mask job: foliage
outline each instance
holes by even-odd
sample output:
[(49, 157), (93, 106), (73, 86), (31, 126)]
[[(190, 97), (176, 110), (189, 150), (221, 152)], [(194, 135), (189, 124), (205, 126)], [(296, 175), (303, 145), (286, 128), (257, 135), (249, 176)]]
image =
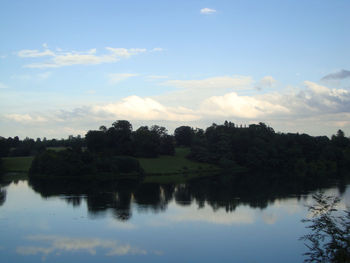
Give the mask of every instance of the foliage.
[(144, 126), (139, 127), (136, 131), (132, 131), (132, 126), (128, 121), (120, 120), (113, 123), (111, 127), (107, 129), (105, 126), (101, 126), (99, 130), (89, 130), (85, 137), (88, 150), (101, 155), (121, 155), (152, 158), (157, 157), (159, 154), (174, 155), (174, 144), (173, 137), (167, 134), (167, 130), (163, 127), (155, 125), (150, 127)]
[(181, 126), (177, 128), (176, 128), (174, 132), (174, 135), (178, 146), (187, 146), (187, 147), (191, 146), (193, 138), (194, 132), (192, 128), (188, 126)]
[(75, 151), (71, 149), (65, 149), (67, 150), (57, 151), (48, 150), (41, 153), (35, 157), (30, 168), (29, 173), (31, 175), (63, 176), (72, 177), (76, 176), (95, 175), (101, 173), (105, 173), (117, 175), (124, 173), (130, 173), (132, 172), (142, 174), (142, 169), (139, 163), (135, 158), (119, 156), (115, 157), (105, 156), (96, 156), (87, 151)]
[(331, 141), (327, 136), (313, 137), (306, 134), (277, 133), (270, 127), (263, 123), (249, 125), (249, 127), (242, 127), (226, 121), (223, 125), (213, 124), (204, 131), (195, 132), (191, 135), (187, 135), (192, 139), (190, 158), (197, 161), (213, 163), (219, 165), (226, 170), (230, 163), (233, 168), (236, 165), (258, 171), (262, 170), (267, 171), (278, 171), (285, 175), (304, 176), (323, 176), (334, 175), (350, 168), (350, 139), (344, 136), (343, 131), (338, 131), (337, 135), (332, 136)]
[(42, 141), (39, 137), (35, 140), (27, 137), (23, 140), (20, 140), (16, 135), (14, 138), (10, 137), (6, 139), (0, 136), (0, 157), (12, 157), (29, 156), (33, 156), (38, 154), (48, 148), (52, 148), (52, 147), (56, 148), (61, 147), (67, 148), (68, 147), (76, 150), (84, 146), (84, 139), (79, 135), (75, 137), (71, 135), (66, 139), (59, 140), (55, 139), (48, 140), (44, 137)]
[(135, 131), (133, 136), (135, 149), (135, 156), (150, 157), (157, 157), (159, 151), (160, 141), (160, 137), (156, 132), (151, 130), (146, 126), (142, 126)]
[(316, 202), (316, 204), (308, 207), (312, 217), (311, 219), (305, 219), (301, 221), (310, 224), (306, 227), (312, 232), (300, 238), (308, 243), (304, 244), (308, 247), (309, 251), (304, 254), (308, 257), (304, 262), (318, 262), (322, 263), (331, 262), (341, 263), (350, 262), (350, 211), (340, 211), (336, 208), (340, 200), (338, 197), (327, 196), (322, 193), (319, 193), (312, 196)]
[[(110, 127), (102, 126), (97, 130), (88, 131), (85, 138), (70, 136), (66, 139), (33, 139), (27, 138), (20, 140), (17, 136), (6, 138), (0, 137), (0, 157), (39, 156), (47, 149), (63, 149), (63, 155), (50, 153), (55, 158), (62, 159), (67, 158), (80, 167), (79, 171), (86, 168), (105, 170), (109, 172), (118, 170), (112, 160), (116, 156), (124, 156), (140, 158), (152, 158), (159, 157), (164, 160), (164, 155), (174, 156), (175, 152), (175, 145), (188, 147), (192, 148), (187, 157), (193, 161), (216, 165), (227, 171), (241, 167), (255, 171), (278, 172), (284, 175), (304, 177), (313, 176), (323, 177), (339, 174), (343, 171), (350, 171), (350, 139), (340, 130), (330, 138), (323, 136), (314, 137), (306, 134), (292, 133), (276, 133), (274, 129), (262, 122), (243, 127), (227, 121), (222, 125), (213, 124), (204, 130), (187, 126), (181, 126), (175, 129), (174, 135), (169, 135), (165, 127), (154, 125), (150, 127), (142, 126), (133, 132), (132, 125), (126, 120), (117, 120)], [(79, 160), (84, 154), (93, 156), (91, 166)], [(74, 169), (65, 167), (69, 170)]]

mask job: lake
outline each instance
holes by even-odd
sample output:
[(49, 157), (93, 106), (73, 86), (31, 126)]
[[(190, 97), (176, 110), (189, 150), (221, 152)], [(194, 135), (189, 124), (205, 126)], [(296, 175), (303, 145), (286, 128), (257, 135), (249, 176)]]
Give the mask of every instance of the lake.
[(0, 262), (187, 262), (302, 262), (307, 248), (299, 238), (308, 232), (301, 220), (309, 215), (306, 205), (313, 203), (312, 194), (322, 188), (327, 194), (333, 194), (341, 197), (340, 207), (350, 206), (350, 185), (342, 181), (329, 181), (323, 182), (316, 180), (309, 181), (289, 179), (269, 180), (248, 176), (247, 179), (208, 178), (175, 185), (143, 184), (137, 181), (101, 182), (85, 182), (30, 180), (9, 181), (1, 183), (0, 200)]

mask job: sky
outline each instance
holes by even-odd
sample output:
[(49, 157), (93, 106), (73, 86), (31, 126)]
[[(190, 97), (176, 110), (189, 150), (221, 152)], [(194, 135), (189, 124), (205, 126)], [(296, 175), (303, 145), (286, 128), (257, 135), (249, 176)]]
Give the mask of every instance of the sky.
[(98, 1), (38, 0), (34, 1), (0, 0), (0, 136), (6, 137), (13, 136), (37, 138), (65, 138), (70, 135), (84, 135), (88, 130), (97, 129), (102, 125), (109, 127), (116, 120), (129, 120), (135, 129), (142, 125), (163, 125), (172, 133), (175, 128), (183, 125), (204, 128), (214, 123), (220, 124), (227, 120), (239, 125), (263, 122), (274, 128), (276, 132), (295, 132), (329, 136), (342, 129), (346, 136), (350, 136), (350, 1), (334, 0), (283, 1), (221, 0), (166, 1), (162, 0)]

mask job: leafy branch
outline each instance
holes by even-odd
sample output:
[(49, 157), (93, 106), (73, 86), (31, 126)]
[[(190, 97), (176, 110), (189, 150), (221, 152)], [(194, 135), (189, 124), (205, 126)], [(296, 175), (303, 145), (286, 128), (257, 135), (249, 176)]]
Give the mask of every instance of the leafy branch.
[(332, 262), (341, 263), (350, 262), (350, 211), (346, 210), (338, 210), (337, 207), (340, 201), (339, 197), (328, 196), (321, 192), (312, 196), (316, 203), (307, 207), (312, 217), (302, 220), (302, 222), (307, 224), (306, 228), (311, 229), (310, 233), (303, 236), (299, 239), (305, 241), (305, 244), (309, 251), (303, 254), (308, 257), (303, 262), (314, 262), (325, 263)]

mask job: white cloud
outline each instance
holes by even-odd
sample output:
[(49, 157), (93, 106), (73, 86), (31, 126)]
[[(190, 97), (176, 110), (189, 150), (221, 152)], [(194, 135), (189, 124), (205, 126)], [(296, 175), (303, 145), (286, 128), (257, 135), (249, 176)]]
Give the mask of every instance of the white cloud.
[(319, 85), (315, 83), (309, 81), (305, 81), (304, 84), (306, 88), (305, 92), (301, 91), (298, 95), (298, 98), (305, 104), (309, 106), (313, 111), (318, 112), (332, 113), (339, 112), (349, 112), (350, 106), (350, 91), (343, 89), (331, 89), (327, 87)]
[(200, 11), (201, 14), (212, 14), (218, 12), (214, 9), (208, 8), (202, 8)]
[(125, 59), (143, 53), (147, 52), (147, 49), (141, 48), (130, 48), (132, 49), (106, 47), (107, 53), (101, 55), (97, 55), (97, 50), (93, 49), (83, 52), (70, 51), (68, 52), (63, 51), (57, 48), (55, 52), (47, 48), (47, 45), (44, 44), (45, 51), (31, 50), (22, 50), (16, 53), (20, 58), (38, 58), (46, 56), (53, 57), (49, 60), (43, 62), (28, 64), (23, 67), (30, 68), (54, 68), (73, 65), (90, 65), (106, 63), (111, 63), (116, 62), (123, 58)]
[(8, 86), (0, 82), (0, 89), (5, 89), (10, 88)]
[(180, 107), (173, 108), (167, 107), (155, 100), (150, 98), (143, 98), (136, 96), (129, 96), (115, 103), (111, 103), (106, 105), (100, 106), (93, 106), (91, 110), (95, 115), (103, 114), (107, 114), (116, 118), (120, 118), (134, 120), (166, 120), (187, 121), (199, 119), (199, 116), (196, 115), (194, 111), (186, 108)]
[(44, 49), (46, 50), (39, 52), (41, 51), (35, 50), (22, 50), (17, 53), (18, 56), (24, 58), (31, 58), (47, 56), (55, 56), (54, 52), (51, 51), (47, 49)]
[(158, 84), (164, 86), (171, 86), (177, 89), (156, 97), (158, 101), (160, 101), (167, 105), (176, 106), (181, 105), (188, 108), (197, 109), (204, 100), (212, 96), (224, 95), (226, 93), (230, 91), (235, 91), (252, 90), (253, 88), (252, 84), (254, 83), (253, 79), (249, 76), (219, 76), (203, 79), (181, 80), (171, 80)]
[(201, 111), (207, 115), (226, 117), (251, 118), (256, 118), (264, 116), (271, 114), (280, 113), (288, 113), (289, 109), (281, 105), (275, 104), (262, 99), (260, 99), (250, 96), (239, 96), (237, 93), (233, 92), (223, 95), (225, 96), (214, 96), (207, 99), (202, 103), (201, 107)]
[[(70, 126), (81, 134), (97, 125), (118, 119), (125, 119), (142, 124), (146, 122), (161, 122), (165, 126), (171, 126), (175, 123), (205, 127), (213, 121), (219, 122), (228, 119), (234, 121), (253, 123), (261, 121), (267, 122), (277, 130), (295, 132), (309, 132), (316, 135), (324, 128), (324, 134), (330, 135), (341, 127), (347, 134), (350, 129), (350, 91), (345, 89), (334, 89), (306, 80), (300, 88), (291, 88), (277, 92), (269, 92), (259, 95), (253, 95), (246, 90), (252, 90), (255, 83), (251, 77), (237, 77), (216, 77), (199, 80), (171, 80), (162, 83), (174, 86), (175, 90), (156, 97), (142, 97), (134, 95), (110, 102), (77, 107), (67, 110), (50, 111), (39, 113), (21, 113), (17, 112), (3, 113), (2, 118), (7, 124), (25, 127), (43, 127), (47, 122), (51, 124), (52, 134), (57, 134), (58, 130), (64, 134), (73, 134), (65, 129)], [(134, 75), (130, 73), (126, 75), (115, 74), (114, 82), (120, 81)], [(275, 83), (273, 78), (267, 77), (262, 79), (268, 83)]]
[(142, 48), (133, 48), (129, 49), (123, 48), (116, 48), (106, 47), (106, 49), (110, 51), (115, 55), (119, 57), (129, 58), (130, 57), (134, 55), (141, 54), (139, 53), (144, 53), (148, 50), (146, 49)]
[(269, 93), (259, 96), (242, 96), (234, 92), (228, 93), (221, 96), (213, 96), (204, 100), (201, 106), (201, 110), (207, 115), (227, 117), (252, 118), (269, 118), (274, 117), (299, 118), (328, 114), (332, 114), (350, 111), (350, 92), (343, 89), (331, 89), (309, 81), (304, 81), (305, 89), (295, 89), (289, 92)]
[(310, 81), (304, 81), (305, 86), (314, 93), (317, 94), (325, 94), (330, 93), (330, 89), (324, 86), (319, 85)]
[(42, 122), (46, 122), (47, 120), (45, 117), (41, 116), (34, 116), (27, 114), (4, 114), (5, 118), (12, 120), (16, 122), (25, 123)]
[(114, 74), (110, 74), (108, 75), (109, 81), (109, 83), (113, 85), (114, 84), (116, 84), (122, 81), (132, 77), (138, 76), (138, 74), (128, 73), (112, 73)]

